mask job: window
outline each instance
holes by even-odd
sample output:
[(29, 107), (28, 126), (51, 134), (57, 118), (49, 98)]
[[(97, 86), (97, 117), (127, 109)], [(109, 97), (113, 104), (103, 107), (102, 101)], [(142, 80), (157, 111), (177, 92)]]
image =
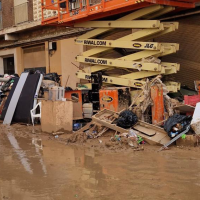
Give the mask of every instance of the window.
[(14, 0), (14, 9), (15, 23), (16, 25), (21, 23), (29, 21), (28, 20), (28, 1), (26, 0)]
[(4, 74), (7, 74), (11, 75), (15, 73), (14, 61), (14, 57), (6, 57), (8, 58), (3, 58), (4, 68)]

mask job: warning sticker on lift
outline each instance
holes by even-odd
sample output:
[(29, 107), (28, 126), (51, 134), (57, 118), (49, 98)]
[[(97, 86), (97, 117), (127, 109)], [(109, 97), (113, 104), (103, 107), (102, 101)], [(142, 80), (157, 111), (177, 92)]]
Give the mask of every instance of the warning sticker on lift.
[(108, 102), (108, 103), (113, 101), (113, 98), (109, 96), (104, 96), (106, 97), (102, 97), (102, 101)]
[(139, 82), (135, 82), (134, 85), (137, 87), (142, 87), (143, 85), (143, 84)]
[(141, 48), (139, 47), (143, 46), (139, 43), (135, 43), (134, 42), (133, 47), (137, 48)]

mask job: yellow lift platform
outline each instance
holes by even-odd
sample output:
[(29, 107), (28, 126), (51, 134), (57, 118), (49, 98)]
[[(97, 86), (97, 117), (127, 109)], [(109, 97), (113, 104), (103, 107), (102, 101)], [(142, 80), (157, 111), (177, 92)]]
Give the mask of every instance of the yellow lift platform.
[[(107, 75), (103, 75), (103, 83), (126, 86), (137, 88), (142, 88), (145, 83), (145, 79), (161, 74), (162, 75), (167, 75), (177, 73), (181, 66), (177, 63), (163, 62), (158, 58), (175, 53), (179, 50), (179, 44), (175, 43), (162, 43), (153, 41), (154, 38), (170, 33), (178, 29), (178, 22), (162, 22), (159, 20), (154, 20), (155, 18), (172, 11), (176, 9), (171, 6), (153, 5), (149, 7), (143, 8), (118, 19), (114, 21), (91, 21), (75, 24), (74, 27), (94, 28), (94, 29), (82, 35), (75, 40), (75, 43), (81, 45), (90, 46), (90, 49), (77, 56), (76, 59), (78, 62), (83, 63), (85, 68), (89, 68), (90, 73), (84, 69), (77, 72), (77, 77), (81, 79), (91, 80), (91, 73), (101, 71), (105, 74), (112, 69), (122, 69), (127, 72), (124, 74)], [(132, 33), (124, 36), (115, 40), (100, 39), (101, 35), (110, 33), (113, 34), (120, 30), (126, 30), (128, 29), (132, 30)], [(106, 57), (107, 52), (109, 52), (115, 48), (122, 49), (131, 49), (132, 54), (116, 58)], [(171, 91), (176, 92), (180, 87), (179, 83), (171, 82), (166, 84), (170, 92)]]

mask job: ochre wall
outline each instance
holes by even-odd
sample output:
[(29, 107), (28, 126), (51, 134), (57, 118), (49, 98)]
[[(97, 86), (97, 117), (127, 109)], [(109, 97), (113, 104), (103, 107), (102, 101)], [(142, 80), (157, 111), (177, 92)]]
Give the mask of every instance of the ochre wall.
[[(76, 45), (74, 41), (75, 38), (68, 38), (70, 39), (65, 39), (56, 41), (57, 43), (57, 50), (53, 52), (50, 56), (49, 53), (48, 46), (48, 42), (49, 41), (45, 42), (45, 52), (42, 52), (42, 54), (46, 68), (47, 73), (51, 72), (55, 72), (62, 76), (61, 79), (61, 84), (65, 87), (67, 79), (68, 79), (68, 81), (67, 86), (68, 86), (74, 89), (76, 88), (76, 84), (80, 82), (80, 80), (76, 77), (76, 73), (79, 69), (71, 63), (73, 63), (78, 66), (80, 64), (75, 61), (75, 57), (83, 52), (83, 46), (81, 45)], [(29, 67), (24, 65), (27, 64), (24, 61), (24, 55), (23, 50), (20, 46), (16, 48), (5, 51), (5, 50), (0, 51), (0, 57), (2, 53), (2, 56), (10, 54), (14, 55), (15, 59), (15, 65), (16, 73), (21, 74), (24, 70), (24, 68), (28, 68)], [(37, 67), (37, 62), (41, 62), (41, 56), (36, 57), (30, 56), (33, 54), (31, 53), (30, 52), (29, 58), (32, 63), (31, 59), (34, 59), (34, 66)], [(4, 66), (0, 66), (1, 69)], [(34, 55), (36, 54), (35, 52)]]
[(17, 47), (16, 50), (16, 59), (15, 68), (18, 74), (20, 75), (24, 70), (23, 55), (23, 49), (21, 47)]
[[(25, 48), (23, 52), (24, 62), (24, 68), (31, 68), (46, 67), (45, 52), (45, 48), (44, 44), (41, 44), (36, 46)], [(31, 63), (30, 61), (31, 59)]]
[(49, 66), (50, 66), (49, 68), (51, 73), (56, 72), (57, 72), (60, 76), (62, 72), (61, 69), (61, 43), (60, 41), (56, 41), (57, 43), (57, 50), (50, 53), (49, 58), (49, 63), (50, 61)]
[(73, 88), (71, 89), (75, 89), (76, 87), (76, 83), (78, 83), (81, 81), (76, 77), (76, 73), (78, 70), (78, 68), (71, 63), (73, 63), (78, 66), (79, 66), (79, 63), (75, 61), (75, 57), (83, 52), (83, 46), (81, 45), (76, 45), (74, 41), (75, 38), (71, 38), (67, 39), (61, 40), (61, 57), (62, 75), (62, 84), (64, 87), (66, 83), (69, 76), (69, 79), (67, 85), (67, 86)]

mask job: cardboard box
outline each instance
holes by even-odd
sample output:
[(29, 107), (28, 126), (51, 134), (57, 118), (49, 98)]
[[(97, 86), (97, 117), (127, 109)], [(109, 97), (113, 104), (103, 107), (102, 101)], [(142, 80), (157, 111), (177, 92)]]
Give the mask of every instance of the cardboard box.
[(41, 123), (41, 127), (43, 132), (47, 132), (50, 133), (60, 131), (72, 131), (73, 127), (73, 103), (70, 101), (58, 101), (42, 100), (42, 106)]

